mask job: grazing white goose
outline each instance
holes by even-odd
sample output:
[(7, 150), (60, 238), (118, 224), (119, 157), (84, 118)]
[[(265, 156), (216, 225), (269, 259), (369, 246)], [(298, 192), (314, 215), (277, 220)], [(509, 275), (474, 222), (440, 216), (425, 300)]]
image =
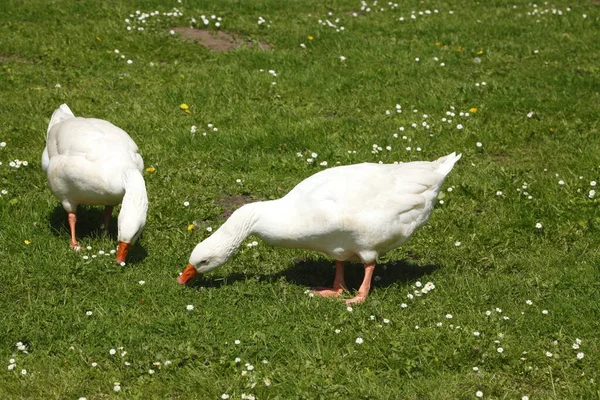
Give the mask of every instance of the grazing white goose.
[(146, 221), (148, 202), (143, 175), (143, 161), (138, 152), (138, 147), (126, 132), (109, 122), (100, 119), (76, 117), (65, 103), (53, 112), (48, 128), (46, 144), (42, 157), (42, 168), (47, 174), (51, 191), (60, 201), (68, 216), (71, 233), (71, 247), (79, 251), (79, 246), (76, 239), (76, 211), (78, 205), (105, 205), (105, 220), (104, 229), (108, 231), (108, 225), (114, 206), (123, 203), (118, 218), (118, 248), (116, 262), (120, 263), (125, 261), (130, 247), (137, 239), (141, 233)]
[(212, 235), (197, 245), (191, 254), (188, 265), (178, 279), (179, 284), (185, 284), (198, 274), (207, 272), (225, 263), (235, 252), (248, 235), (255, 234), (268, 243), (285, 247), (306, 249), (325, 253), (336, 260), (336, 273), (332, 288), (318, 288), (313, 292), (325, 296), (339, 296), (345, 288), (344, 275), (344, 261), (363, 262), (365, 269), (364, 279), (355, 297), (347, 300), (347, 304), (363, 302), (368, 294), (377, 257), (405, 243), (411, 235), (428, 221), (441, 186), (447, 175), (461, 156), (453, 153), (432, 162), (412, 162), (396, 164), (377, 164), (367, 163), (335, 167), (317, 173), (304, 180), (283, 197), (276, 200), (251, 203), (241, 207)]

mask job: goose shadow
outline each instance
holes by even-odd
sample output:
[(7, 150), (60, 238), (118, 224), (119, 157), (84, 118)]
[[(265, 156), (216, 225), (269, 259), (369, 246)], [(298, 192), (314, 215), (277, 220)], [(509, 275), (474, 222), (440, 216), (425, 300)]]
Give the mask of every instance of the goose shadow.
[[(335, 272), (335, 262), (331, 260), (313, 260), (300, 258), (295, 260), (291, 267), (274, 274), (253, 274), (235, 273), (224, 276), (209, 276), (201, 275), (192, 282), (190, 286), (197, 289), (202, 288), (216, 288), (249, 279), (257, 279), (262, 281), (275, 282), (283, 279), (288, 283), (309, 288), (314, 287), (330, 287), (333, 283)], [(371, 284), (371, 289), (383, 288), (391, 286), (397, 283), (408, 283), (432, 273), (438, 269), (441, 265), (433, 264), (421, 265), (410, 260), (398, 260), (385, 263), (377, 264)], [(364, 279), (364, 264), (346, 262), (344, 270), (347, 288), (351, 291), (357, 290)]]
[[(78, 206), (77, 211), (76, 236), (78, 241), (84, 239), (91, 238), (93, 239), (105, 236), (116, 242), (118, 235), (117, 219), (114, 212), (110, 220), (108, 232), (106, 234), (103, 229), (104, 219), (104, 207)], [(49, 218), (49, 223), (53, 234), (58, 237), (66, 237), (68, 242), (70, 242), (70, 228), (66, 211), (64, 210), (62, 206), (58, 205), (51, 212)], [(148, 254), (145, 248), (140, 243), (138, 239), (129, 252), (127, 263), (134, 263), (139, 262), (146, 258)]]

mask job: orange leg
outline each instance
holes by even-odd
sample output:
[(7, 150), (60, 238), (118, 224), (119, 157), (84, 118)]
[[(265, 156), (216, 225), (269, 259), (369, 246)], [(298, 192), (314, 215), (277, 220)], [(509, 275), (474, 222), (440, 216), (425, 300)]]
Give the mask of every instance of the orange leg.
[(321, 287), (313, 288), (312, 291), (314, 293), (324, 297), (336, 297), (342, 294), (346, 287), (344, 277), (344, 261), (336, 261), (336, 272), (332, 288), (325, 288)]
[(76, 214), (72, 212), (68, 212), (68, 219), (70, 227), (71, 235), (71, 242), (70, 247), (76, 250), (77, 251), (79, 251), (80, 247), (76, 239), (76, 227), (75, 229), (77, 219)]
[(363, 281), (358, 291), (358, 295), (353, 298), (346, 300), (346, 304), (349, 305), (355, 303), (362, 303), (367, 297), (370, 290), (372, 276), (375, 268), (375, 264), (368, 264), (370, 265), (365, 264), (365, 272)]
[(104, 217), (104, 224), (102, 228), (105, 233), (108, 233), (110, 220), (112, 215), (113, 207), (114, 206), (105, 206)]

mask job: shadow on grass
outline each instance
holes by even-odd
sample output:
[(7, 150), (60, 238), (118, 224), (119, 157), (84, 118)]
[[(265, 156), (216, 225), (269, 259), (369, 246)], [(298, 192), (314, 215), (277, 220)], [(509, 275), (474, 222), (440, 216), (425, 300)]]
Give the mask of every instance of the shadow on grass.
[[(115, 249), (118, 234), (117, 219), (114, 211), (109, 224), (108, 234), (103, 231), (102, 226), (104, 222), (104, 207), (95, 207), (79, 206), (77, 210), (76, 237), (78, 241), (87, 238), (97, 238), (105, 236), (115, 241)], [(67, 214), (60, 205), (54, 208), (49, 217), (49, 221), (51, 228), (53, 234), (58, 237), (64, 236), (66, 240), (65, 244), (67, 247), (70, 242), (70, 229)], [(131, 249), (128, 256), (127, 263), (134, 263), (139, 262), (146, 258), (148, 254), (138, 239)]]
[[(292, 284), (307, 287), (330, 287), (333, 283), (335, 272), (335, 262), (331, 260), (314, 260), (296, 259), (292, 267), (274, 274), (256, 275), (251, 275), (240, 273), (236, 273), (225, 276), (199, 276), (189, 286), (199, 289), (201, 287), (218, 287), (249, 279), (258, 279), (262, 281), (276, 282), (282, 279)], [(421, 265), (408, 260), (400, 260), (377, 265), (371, 287), (373, 289), (391, 286), (398, 282), (411, 282), (438, 269), (440, 265)], [(345, 262), (345, 280), (349, 291), (357, 290), (362, 282), (364, 275), (364, 266), (359, 263), (353, 263)]]

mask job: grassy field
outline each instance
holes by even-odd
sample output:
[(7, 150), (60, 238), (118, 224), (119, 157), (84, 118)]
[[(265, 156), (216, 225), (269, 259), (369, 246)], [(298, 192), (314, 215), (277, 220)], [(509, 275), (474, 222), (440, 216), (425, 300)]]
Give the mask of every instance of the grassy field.
[[(408, 1), (397, 4), (359, 0), (313, 1), (81, 1), (3, 0), (0, 9), (0, 356), (0, 399), (157, 398), (212, 399), (599, 399), (600, 359), (600, 215), (596, 182), (600, 182), (600, 5), (592, 1), (539, 3), (495, 1)], [(196, 243), (210, 235), (241, 202), (278, 198), (307, 176), (336, 164), (431, 160), (454, 151), (464, 154), (446, 182), (430, 222), (403, 247), (381, 258), (369, 299), (348, 312), (343, 302), (307, 296), (308, 286), (332, 284), (334, 262), (319, 254), (271, 247), (251, 236), (230, 262), (185, 288), (175, 283)], [(147, 226), (126, 267), (117, 266), (109, 252), (116, 247), (116, 217), (107, 238), (101, 232), (102, 208), (79, 208), (78, 236), (84, 252), (71, 252), (66, 214), (49, 190), (40, 163), (49, 117), (61, 103), (67, 103), (76, 115), (106, 119), (126, 130), (137, 142), (149, 170), (144, 173), (150, 202)], [(193, 25), (215, 32), (220, 29), (247, 43), (231, 51), (210, 51), (171, 29)], [(347, 266), (349, 285), (356, 290), (362, 279), (362, 265)], [(429, 281), (436, 287), (426, 294), (413, 294)]]

